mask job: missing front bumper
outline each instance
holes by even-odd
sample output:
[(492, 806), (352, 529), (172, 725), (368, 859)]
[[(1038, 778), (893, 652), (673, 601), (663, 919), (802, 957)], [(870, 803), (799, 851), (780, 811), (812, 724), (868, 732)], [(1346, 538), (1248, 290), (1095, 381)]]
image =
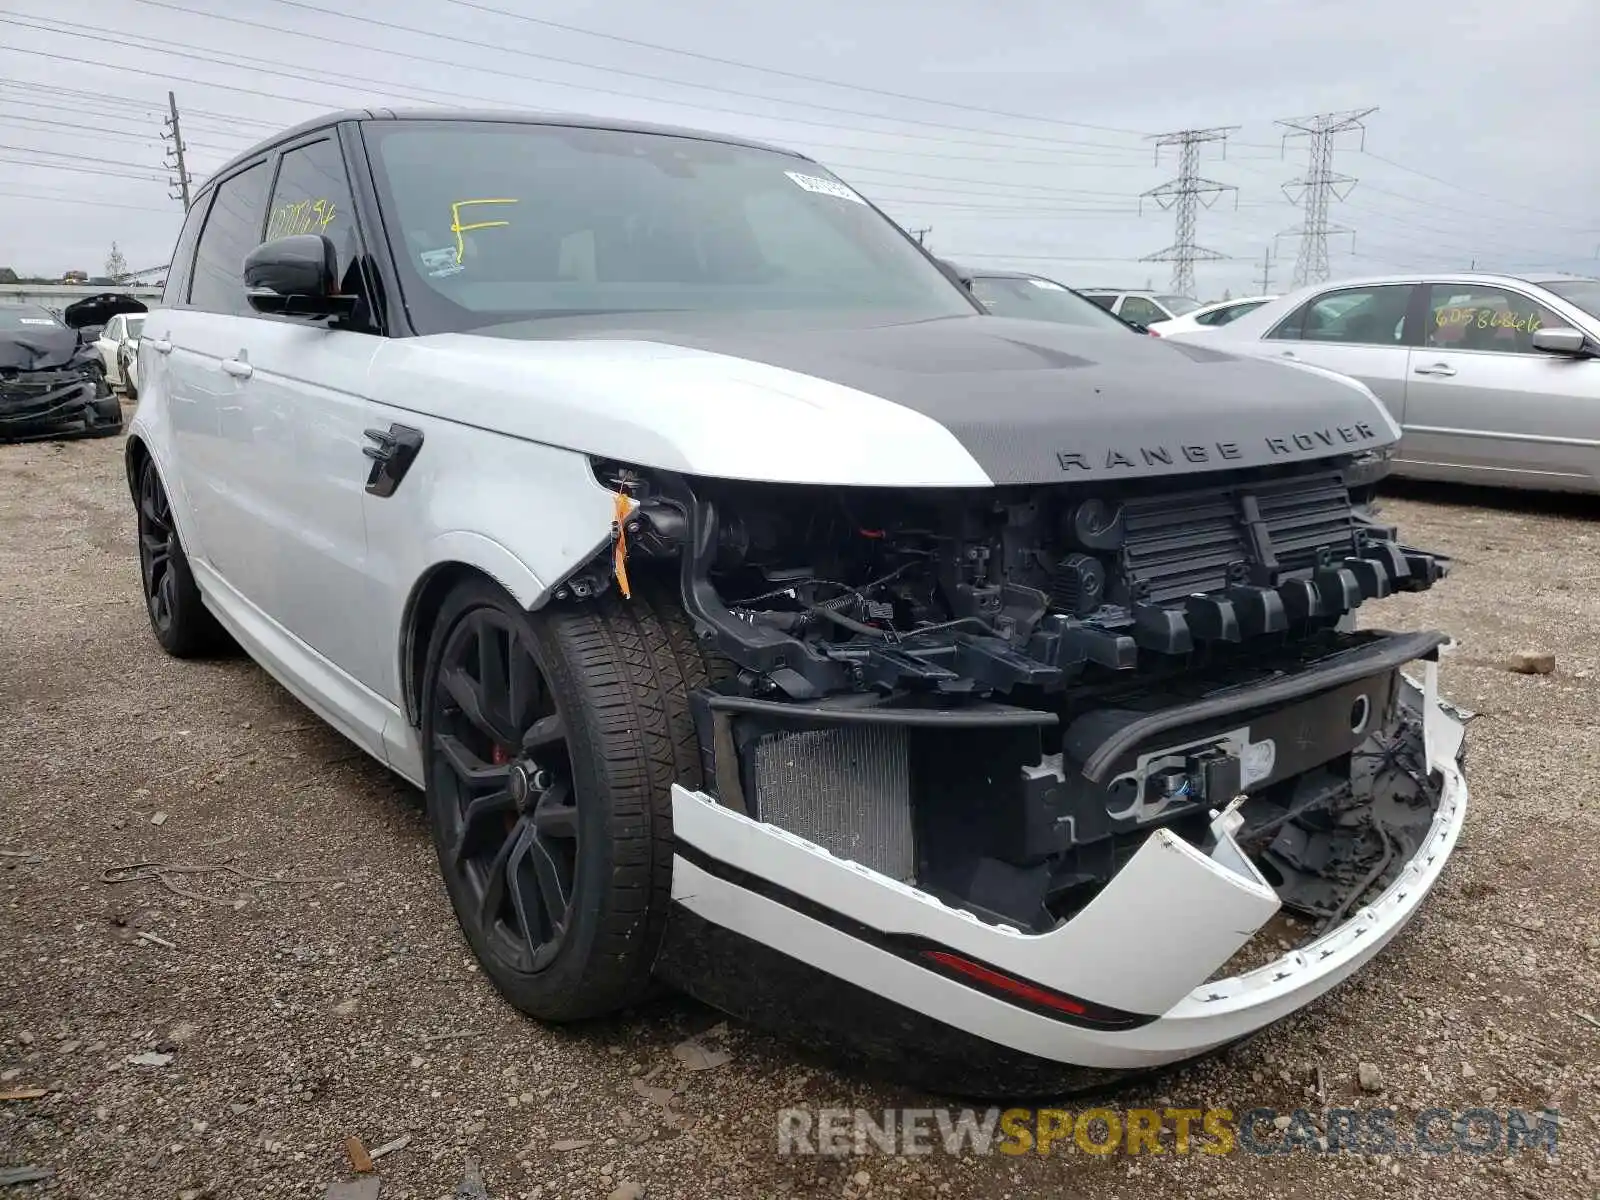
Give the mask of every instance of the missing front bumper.
[[(1427, 661), (1421, 683), (1403, 680), (1398, 703), (1419, 723), (1430, 784), (1438, 798), (1424, 836), (1381, 893), (1311, 942), (1253, 971), (1207, 982), (1280, 908), (1279, 897), (1249, 865), (1222, 822), (1216, 844), (1207, 854), (1165, 829), (1155, 830), (1099, 894), (1066, 922), (1044, 934), (989, 922), (901, 881), (830, 853), (800, 836), (723, 807), (708, 795), (674, 787), (674, 913), (660, 968), (664, 975), (701, 998), (762, 1023), (764, 1007), (793, 1003), (751, 974), (783, 964), (815, 976), (809, 990), (786, 986), (789, 995), (818, 995), (816, 984), (830, 980), (846, 1001), (803, 1015), (875, 1059), (926, 1056), (956, 1041), (1021, 1063), (1036, 1075), (1040, 1063), (1120, 1072), (1181, 1061), (1247, 1036), (1306, 1005), (1360, 968), (1406, 925), (1434, 884), (1458, 838), (1468, 799), (1461, 763), (1465, 717), (1436, 695), (1437, 663)], [(1054, 997), (1074, 998), (1083, 1010), (1076, 1013), (941, 971), (924, 951), (931, 947)], [(695, 946), (728, 935), (761, 950), (716, 965)], [(889, 1017), (852, 1036), (865, 997)]]

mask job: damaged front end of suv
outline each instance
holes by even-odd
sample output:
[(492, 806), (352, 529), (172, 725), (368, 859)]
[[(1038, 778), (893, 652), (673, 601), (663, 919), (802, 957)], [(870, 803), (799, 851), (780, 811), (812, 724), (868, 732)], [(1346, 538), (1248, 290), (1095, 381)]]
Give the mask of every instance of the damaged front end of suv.
[[(727, 670), (692, 702), (708, 786), (673, 790), (675, 908), (658, 970), (712, 1004), (810, 1041), (894, 1061), (898, 1071), (955, 1091), (1058, 1092), (1206, 1052), (1290, 1013), (1352, 972), (1406, 922), (1453, 846), (1464, 812), (1461, 717), (1434, 694), (1440, 634), (1356, 630), (1353, 614), (1364, 601), (1432, 587), (1450, 568), (1446, 558), (1407, 546), (1362, 505), (1372, 447), (1249, 469), (1121, 479), (1085, 461), (1091, 481), (949, 489), (830, 487), (693, 478), (598, 460), (597, 478), (629, 501), (615, 561), (670, 560), (690, 619)], [(580, 597), (610, 586), (611, 555), (560, 588)]]
[(83, 329), (101, 325), (118, 311), (144, 311), (145, 305), (128, 297), (108, 295), (69, 305), (60, 319), (39, 306), (0, 309), (0, 441), (27, 441), (76, 436), (112, 436), (122, 431), (121, 404), (113, 393), (98, 348), (83, 337)]

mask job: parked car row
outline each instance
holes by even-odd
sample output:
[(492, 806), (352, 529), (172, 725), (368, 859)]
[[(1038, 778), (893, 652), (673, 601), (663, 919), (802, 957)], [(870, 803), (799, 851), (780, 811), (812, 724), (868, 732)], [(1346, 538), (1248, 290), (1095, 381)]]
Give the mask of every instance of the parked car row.
[(1097, 306), (1138, 331), (1173, 340), (1201, 339), (1235, 353), (1339, 372), (1369, 387), (1403, 430), (1389, 473), (1411, 477), (1553, 490), (1600, 491), (1600, 282), (1584, 277), (1449, 273), (1356, 279), (1310, 286), (1285, 296), (1258, 295), (1200, 306), (1185, 298), (1147, 292), (1073, 289), (1055, 280), (1027, 272), (955, 270), (990, 313), (1092, 327)]
[[(1229, 352), (1322, 368), (1357, 379), (1372, 390), (1403, 430), (1392, 472), (1411, 477), (1552, 490), (1600, 491), (1600, 280), (1569, 276), (1441, 273), (1360, 278), (1308, 287), (1276, 299), (1203, 336)], [(1166, 333), (1173, 339), (1193, 339), (1195, 330)]]
[(122, 431), (122, 411), (112, 386), (134, 378), (128, 367), (136, 353), (137, 325), (129, 327), (130, 313), (144, 313), (145, 306), (135, 298), (111, 293), (80, 299), (57, 314), (41, 306), (0, 307), (0, 442), (74, 436), (112, 436)]

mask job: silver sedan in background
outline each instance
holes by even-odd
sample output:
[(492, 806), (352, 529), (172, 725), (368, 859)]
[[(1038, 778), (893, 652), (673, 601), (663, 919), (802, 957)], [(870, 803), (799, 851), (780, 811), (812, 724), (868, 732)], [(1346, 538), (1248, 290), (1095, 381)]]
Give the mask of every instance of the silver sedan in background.
[[(1474, 273), (1365, 277), (1321, 284), (1292, 292), (1202, 336), (1205, 344), (1234, 353), (1304, 363), (1340, 372), (1368, 385), (1404, 430), (1392, 467), (1395, 475), (1522, 488), (1600, 492), (1600, 279), (1563, 275), (1521, 277)], [(1187, 340), (1196, 334), (1173, 331), (1171, 340)]]

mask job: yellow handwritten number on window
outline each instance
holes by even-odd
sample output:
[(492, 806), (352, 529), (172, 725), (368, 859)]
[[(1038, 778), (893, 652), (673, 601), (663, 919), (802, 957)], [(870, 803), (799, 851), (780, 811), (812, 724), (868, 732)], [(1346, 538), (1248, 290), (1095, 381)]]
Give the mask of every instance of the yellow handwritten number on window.
[(461, 264), (464, 254), (464, 245), (462, 234), (469, 231), (507, 226), (511, 223), (507, 220), (487, 221), (463, 224), (461, 220), (461, 208), (476, 205), (511, 204), (519, 203), (517, 199), (509, 198), (485, 198), (454, 201), (451, 206), (452, 219), (451, 229), (455, 237), (455, 248), (456, 264)]
[(312, 232), (323, 232), (339, 215), (334, 201), (324, 198), (302, 200), (282, 205), (274, 211), (268, 230), (268, 239)]
[(1473, 325), (1480, 329), (1505, 329), (1532, 334), (1542, 327), (1542, 319), (1537, 311), (1522, 313), (1507, 309), (1466, 307), (1440, 308), (1435, 311), (1435, 323), (1438, 328)]

